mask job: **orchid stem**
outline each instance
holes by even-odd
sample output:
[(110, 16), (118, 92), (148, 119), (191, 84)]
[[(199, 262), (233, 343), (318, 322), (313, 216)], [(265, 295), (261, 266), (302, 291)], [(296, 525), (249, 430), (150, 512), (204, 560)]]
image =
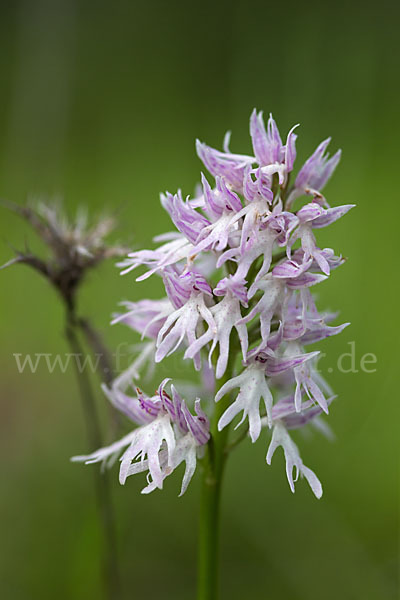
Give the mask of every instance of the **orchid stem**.
[[(216, 403), (210, 429), (211, 436), (206, 449), (206, 454), (203, 460), (202, 486), (200, 504), (198, 554), (197, 600), (217, 600), (218, 596), (219, 566), (219, 521), (221, 497), (222, 481), (227, 454), (226, 449), (229, 432), (229, 428), (225, 427), (222, 431), (218, 431), (218, 421), (229, 404), (230, 398), (227, 396)], [(232, 377), (237, 353), (232, 347), (226, 372), (219, 382), (219, 388)]]
[(221, 469), (217, 471), (212, 466), (212, 461), (209, 459), (209, 463), (204, 470), (201, 495), (200, 524), (198, 558), (198, 589), (197, 596), (198, 600), (216, 600), (218, 596), (218, 571), (219, 529), (219, 516), (223, 462)]

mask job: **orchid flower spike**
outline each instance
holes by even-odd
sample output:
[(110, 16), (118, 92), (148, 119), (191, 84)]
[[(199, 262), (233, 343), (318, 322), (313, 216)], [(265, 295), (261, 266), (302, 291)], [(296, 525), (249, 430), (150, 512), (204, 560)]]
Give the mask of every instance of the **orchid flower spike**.
[[(331, 208), (321, 192), (339, 163), (340, 151), (329, 157), (327, 150), (330, 139), (323, 141), (300, 169), (295, 168), (297, 133), (296, 125), (283, 137), (272, 115), (264, 122), (262, 113), (254, 110), (250, 118), (251, 153), (236, 153), (230, 149), (230, 134), (226, 136), (222, 149), (215, 149), (200, 141), (196, 143), (197, 153), (209, 175), (202, 173), (194, 197), (187, 196), (180, 191), (162, 193), (161, 204), (171, 218), (173, 230), (155, 237), (156, 247), (129, 253), (119, 264), (124, 274), (136, 270), (138, 282), (157, 274), (164, 290), (157, 300), (142, 299), (123, 303), (124, 310), (114, 316), (113, 323), (125, 324), (142, 339), (130, 368), (120, 375), (105, 391), (112, 404), (136, 424), (136, 428), (118, 442), (75, 460), (108, 464), (120, 456), (120, 481), (124, 484), (130, 475), (145, 471), (148, 478), (144, 493), (163, 487), (164, 479), (182, 463), (186, 464), (181, 492), (185, 491), (199, 460), (208, 453), (226, 452), (248, 435), (253, 443), (260, 440), (265, 425), (265, 435), (270, 437), (267, 458), (268, 465), (280, 445), (285, 455), (287, 476), (292, 492), (299, 475), (306, 479), (316, 497), (321, 497), (322, 487), (318, 478), (303, 462), (289, 431), (313, 425), (328, 432), (324, 421), (335, 395), (315, 366), (319, 355), (317, 344), (322, 340), (341, 333), (349, 323), (335, 324), (336, 313), (318, 311), (313, 291), (344, 263), (343, 257), (318, 243), (318, 230), (336, 222), (353, 208), (352, 203)], [(176, 368), (182, 380), (181, 361), (200, 372), (199, 383), (182, 381), (182, 388), (197, 398), (193, 403), (184, 401), (173, 385), (164, 380), (153, 397), (138, 390), (134, 396), (130, 391), (149, 363), (156, 365), (170, 357), (164, 367), (168, 373)], [(302, 195), (304, 202), (302, 206), (295, 207), (295, 202)], [(207, 469), (214, 461), (206, 460)]]

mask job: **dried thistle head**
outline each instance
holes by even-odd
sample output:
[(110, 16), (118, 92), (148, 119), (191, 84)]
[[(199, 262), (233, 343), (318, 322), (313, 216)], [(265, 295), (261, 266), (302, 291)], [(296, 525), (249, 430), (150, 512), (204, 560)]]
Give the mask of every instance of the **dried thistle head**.
[(51, 254), (45, 258), (34, 255), (27, 246), (24, 251), (15, 250), (16, 256), (1, 267), (0, 269), (19, 263), (25, 264), (33, 268), (47, 278), (60, 293), (70, 309), (73, 307), (77, 290), (88, 270), (93, 268), (106, 259), (126, 254), (127, 249), (121, 246), (106, 243), (106, 237), (116, 228), (116, 219), (111, 216), (103, 216), (90, 223), (87, 209), (81, 206), (72, 220), (68, 218), (60, 201), (48, 202), (39, 201), (22, 206), (9, 202), (2, 201), (2, 205), (23, 218), (34, 230), (49, 249)]

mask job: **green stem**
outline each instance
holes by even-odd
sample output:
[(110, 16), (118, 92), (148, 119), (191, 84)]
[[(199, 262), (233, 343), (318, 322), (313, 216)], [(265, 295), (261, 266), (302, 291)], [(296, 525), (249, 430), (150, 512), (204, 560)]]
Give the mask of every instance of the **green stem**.
[[(229, 395), (216, 403), (210, 429), (211, 435), (203, 462), (202, 487), (200, 505), (199, 528), (198, 567), (197, 600), (217, 600), (218, 596), (219, 546), (219, 520), (222, 480), (227, 455), (225, 451), (230, 428), (226, 427), (219, 433), (218, 429), (218, 422), (229, 403)], [(219, 388), (232, 377), (235, 360), (237, 352), (232, 348), (226, 373), (219, 383)]]
[[(95, 357), (99, 358), (98, 370), (99, 376), (104, 383), (110, 388), (115, 376), (110, 354), (100, 335), (92, 325), (88, 318), (75, 318), (76, 323), (83, 335), (87, 344), (91, 349)], [(113, 439), (117, 436), (121, 423), (120, 416), (116, 409), (109, 403), (107, 403), (110, 417), (110, 426), (106, 437)]]
[(218, 582), (218, 549), (219, 527), (218, 529), (221, 486), (221, 473), (217, 475), (210, 466), (205, 468), (203, 478), (201, 495), (200, 524), (198, 556), (198, 587), (197, 596), (198, 600), (216, 600), (217, 596)]
[[(106, 597), (110, 600), (116, 600), (121, 597), (121, 585), (117, 555), (116, 528), (115, 519), (108, 476), (106, 472), (102, 473), (97, 468), (94, 472), (94, 482), (100, 521), (103, 533), (103, 560), (106, 591)], [(94, 396), (89, 376), (85, 370), (79, 368), (75, 360), (76, 377), (79, 388), (86, 426), (89, 449), (91, 450), (102, 446), (102, 434)], [(71, 308), (67, 311), (66, 324), (66, 336), (73, 354), (83, 356), (83, 349), (80, 343), (77, 331), (79, 327), (79, 322)]]

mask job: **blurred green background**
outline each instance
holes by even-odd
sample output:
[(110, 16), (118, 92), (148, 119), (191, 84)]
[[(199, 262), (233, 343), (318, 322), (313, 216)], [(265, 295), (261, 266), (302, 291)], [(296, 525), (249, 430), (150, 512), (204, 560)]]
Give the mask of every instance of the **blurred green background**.
[[(249, 152), (248, 119), (253, 107), (273, 113), (283, 134), (299, 121), (298, 163), (307, 157), (322, 138), (333, 135), (332, 150), (343, 147), (343, 161), (325, 193), (332, 204), (357, 203), (357, 208), (331, 228), (320, 232), (323, 242), (350, 258), (321, 288), (319, 306), (341, 310), (341, 320), (353, 323), (343, 334), (320, 345), (328, 355), (321, 363), (339, 397), (332, 407), (329, 421), (337, 436), (333, 444), (317, 434), (299, 441), (304, 462), (316, 471), (325, 486), (323, 499), (316, 501), (304, 481), (298, 483), (294, 497), (287, 486), (282, 455), (277, 454), (271, 467), (265, 465), (267, 437), (238, 449), (229, 461), (223, 498), (221, 598), (236, 600), (392, 599), (398, 597), (398, 432), (399, 428), (398, 387), (397, 271), (391, 259), (397, 249), (398, 197), (399, 82), (398, 11), (393, 2), (368, 3), (228, 2), (29, 0), (2, 1), (0, 12), (0, 196), (23, 204), (27, 197), (62, 195), (70, 213), (83, 202), (96, 212), (121, 207), (120, 240), (130, 239), (138, 247), (149, 247), (151, 237), (170, 228), (157, 196), (162, 190), (193, 192), (201, 166), (193, 148), (196, 137), (220, 148), (225, 130), (232, 129), (232, 150)], [(1, 439), (1, 597), (8, 600), (100, 599), (99, 542), (90, 468), (69, 463), (70, 455), (87, 451), (80, 405), (72, 372), (18, 374), (13, 353), (68, 352), (63, 336), (63, 311), (48, 284), (23, 266), (0, 272)], [(169, 478), (164, 491), (141, 497), (144, 478), (132, 478), (121, 488), (114, 468), (111, 478), (118, 518), (120, 557), (126, 598), (183, 599), (194, 598), (198, 477), (182, 500), (177, 498), (181, 476)], [(135, 337), (122, 326), (109, 327), (109, 317), (119, 300), (161, 295), (159, 281), (135, 285), (133, 274), (122, 278), (110, 263), (92, 274), (81, 293), (81, 313), (90, 314), (112, 348)], [(33, 250), (41, 248), (25, 224), (3, 209), (0, 213), (0, 258), (3, 263), (13, 254), (7, 243), (21, 248), (27, 238)], [(336, 367), (336, 361), (354, 340), (357, 373), (342, 373)], [(376, 373), (364, 373), (359, 366), (364, 353), (377, 355)]]

